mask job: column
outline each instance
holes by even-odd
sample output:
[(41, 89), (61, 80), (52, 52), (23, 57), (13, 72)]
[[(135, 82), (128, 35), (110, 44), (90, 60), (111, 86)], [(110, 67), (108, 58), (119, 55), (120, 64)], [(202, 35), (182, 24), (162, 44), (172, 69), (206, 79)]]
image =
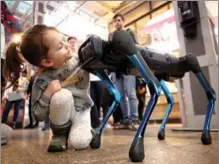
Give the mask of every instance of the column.
[[(218, 128), (218, 55), (216, 51), (215, 45), (215, 41), (213, 37), (213, 31), (211, 25), (211, 21), (206, 5), (205, 1), (197, 1), (198, 5), (199, 14), (200, 20), (197, 25), (197, 35), (194, 39), (186, 38), (184, 35), (183, 29), (180, 26), (180, 19), (178, 9), (177, 1), (173, 1), (174, 10), (177, 29), (177, 33), (180, 46), (180, 52), (181, 56), (191, 53), (197, 57), (200, 64), (202, 70), (206, 78), (215, 91), (217, 96), (217, 100), (215, 103), (215, 111), (212, 117), (211, 126), (213, 128)], [(205, 116), (207, 109), (207, 102), (208, 104), (207, 98), (203, 89), (193, 73), (186, 73), (183, 79), (177, 81), (176, 83), (178, 87), (179, 91), (179, 96), (180, 110), (182, 119), (183, 127), (188, 128), (202, 129), (204, 124)]]

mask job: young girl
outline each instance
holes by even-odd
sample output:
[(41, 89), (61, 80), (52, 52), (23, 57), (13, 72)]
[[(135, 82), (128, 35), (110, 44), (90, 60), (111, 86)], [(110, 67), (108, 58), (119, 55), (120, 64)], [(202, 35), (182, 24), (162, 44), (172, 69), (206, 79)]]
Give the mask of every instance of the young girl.
[(52, 128), (53, 135), (48, 148), (48, 152), (66, 151), (68, 143), (75, 149), (84, 149), (89, 146), (89, 144), (92, 138), (90, 118), (90, 109), (93, 103), (88, 93), (90, 80), (89, 79), (89, 73), (82, 70), (79, 70), (77, 74), (80, 78), (79, 82), (70, 84), (63, 88), (61, 87), (60, 83), (66, 79), (78, 66), (78, 56), (73, 54), (67, 44), (63, 41), (61, 36), (55, 28), (44, 25), (36, 25), (24, 32), (20, 45), (13, 43), (8, 47), (6, 54), (6, 63), (4, 71), (6, 79), (12, 83), (19, 77), (19, 72), (22, 67), (23, 61), (26, 60), (31, 64), (38, 67), (42, 70), (40, 74), (36, 79), (33, 85), (32, 96), (32, 109), (35, 116), (39, 121), (45, 121), (49, 116), (51, 121), (50, 127)]

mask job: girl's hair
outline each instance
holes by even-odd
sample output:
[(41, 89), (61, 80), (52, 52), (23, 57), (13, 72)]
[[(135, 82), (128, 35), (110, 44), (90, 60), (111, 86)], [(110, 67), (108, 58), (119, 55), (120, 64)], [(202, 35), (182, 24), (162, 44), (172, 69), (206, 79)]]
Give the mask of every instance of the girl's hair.
[(26, 31), (23, 35), (20, 43), (11, 43), (7, 49), (6, 52), (6, 57), (3, 70), (3, 73), (5, 80), (9, 82), (10, 84), (8, 88), (12, 86), (19, 78), (20, 77), (20, 73), (24, 67), (25, 61), (23, 61), (21, 56), (22, 56), (31, 64), (35, 66), (40, 67), (41, 65), (40, 66), (41, 61), (47, 57), (48, 51), (49, 49), (47, 45), (43, 41), (43, 37), (44, 33), (48, 30), (53, 30), (57, 31), (54, 27), (50, 27), (45, 25), (36, 25)]

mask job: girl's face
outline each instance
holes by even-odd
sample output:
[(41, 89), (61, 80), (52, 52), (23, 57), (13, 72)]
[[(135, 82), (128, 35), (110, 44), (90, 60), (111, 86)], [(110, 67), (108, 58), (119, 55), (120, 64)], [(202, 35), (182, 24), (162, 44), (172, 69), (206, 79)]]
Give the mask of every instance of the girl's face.
[(41, 62), (42, 65), (46, 67), (50, 67), (58, 69), (65, 65), (66, 62), (70, 59), (71, 59), (73, 54), (72, 53), (68, 44), (63, 41), (61, 36), (57, 31), (53, 30), (49, 30), (45, 32), (45, 34), (43, 38), (44, 44), (46, 44), (49, 49), (47, 56), (47, 59), (43, 59)]

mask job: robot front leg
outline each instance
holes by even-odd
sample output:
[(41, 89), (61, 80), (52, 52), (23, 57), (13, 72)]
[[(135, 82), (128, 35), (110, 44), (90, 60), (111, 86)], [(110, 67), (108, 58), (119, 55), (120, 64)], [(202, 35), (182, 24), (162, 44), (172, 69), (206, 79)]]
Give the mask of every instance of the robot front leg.
[(99, 70), (95, 72), (92, 72), (99, 77), (103, 82), (105, 84), (111, 95), (113, 95), (114, 99), (114, 100), (107, 113), (105, 117), (102, 121), (100, 126), (98, 128), (94, 133), (94, 135), (92, 140), (90, 144), (90, 145), (92, 149), (98, 149), (100, 147), (101, 143), (101, 135), (104, 128), (107, 122), (110, 117), (114, 112), (119, 104), (120, 100), (120, 94), (119, 92), (110, 79), (104, 70)]
[(148, 103), (147, 107), (140, 125), (137, 131), (134, 139), (131, 145), (131, 147), (129, 151), (129, 158), (134, 162), (141, 162), (144, 158), (145, 157), (144, 150), (144, 135), (147, 124), (155, 106), (157, 102), (161, 90), (159, 82), (153, 74), (145, 62), (141, 55), (137, 54), (136, 55), (128, 56), (128, 57), (133, 63), (137, 68), (146, 81), (146, 82), (148, 85), (150, 91), (151, 97), (149, 102)]

